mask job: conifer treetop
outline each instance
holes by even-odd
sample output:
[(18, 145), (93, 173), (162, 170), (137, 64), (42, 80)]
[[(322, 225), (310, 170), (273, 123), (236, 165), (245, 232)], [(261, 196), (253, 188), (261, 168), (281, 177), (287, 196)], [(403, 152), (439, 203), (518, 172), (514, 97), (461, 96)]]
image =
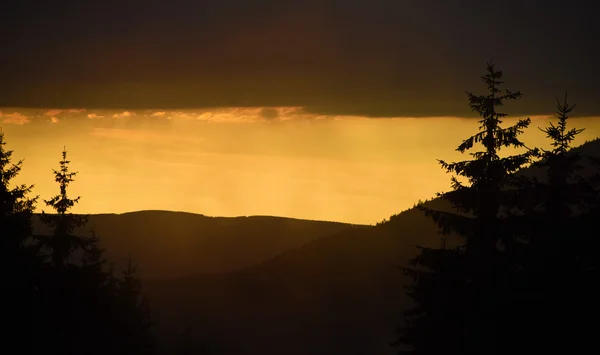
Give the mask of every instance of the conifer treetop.
[(21, 172), (23, 164), (23, 159), (15, 163), (12, 163), (12, 157), (13, 151), (5, 149), (6, 143), (4, 137), (4, 133), (0, 128), (0, 198), (2, 213), (3, 215), (21, 212), (27, 212), (32, 213), (35, 207), (37, 200), (37, 196), (27, 199), (27, 195), (31, 193), (34, 185), (27, 185), (23, 184), (10, 188), (11, 181)]
[(557, 97), (556, 99), (557, 103), (557, 109), (558, 123), (556, 126), (551, 122), (549, 123), (549, 127), (543, 128), (539, 128), (542, 132), (546, 133), (546, 136), (552, 140), (551, 145), (555, 148), (551, 151), (542, 150), (543, 154), (546, 156), (550, 154), (557, 154), (566, 153), (571, 147), (571, 143), (577, 135), (584, 131), (584, 129), (579, 129), (573, 128), (567, 131), (567, 123), (568, 115), (576, 106), (574, 103), (572, 106), (568, 104), (568, 94), (566, 91), (564, 101), (562, 104)]
[(0, 129), (0, 184), (6, 186), (8, 185), (9, 181), (18, 175), (22, 168), (22, 159), (15, 164), (11, 164), (11, 160), (13, 152), (12, 150), (6, 150), (5, 147), (6, 143), (4, 139), (4, 134)]
[[(474, 198), (473, 192), (468, 188), (483, 189), (493, 194), (504, 186), (512, 174), (530, 162), (533, 157), (537, 154), (535, 149), (528, 149), (518, 136), (532, 123), (530, 118), (520, 119), (513, 126), (502, 127), (502, 118), (508, 115), (498, 110), (508, 100), (515, 100), (522, 97), (521, 92), (501, 89), (503, 73), (495, 68), (495, 64), (487, 63), (487, 73), (480, 78), (486, 85), (489, 92), (480, 96), (467, 91), (468, 100), (472, 110), (478, 112), (481, 117), (479, 121), (479, 131), (462, 142), (456, 150), (463, 153), (472, 149), (478, 143), (483, 146), (483, 150), (468, 153), (473, 159), (450, 163), (443, 160), (438, 160), (444, 170), (451, 174), (452, 192), (437, 195), (451, 201), (455, 207), (462, 211), (473, 211), (477, 213), (481, 203), (485, 203), (491, 196), (483, 197), (478, 202)], [(503, 147), (522, 148), (528, 150), (524, 153), (503, 157), (499, 157), (499, 152)], [(458, 176), (466, 178), (470, 187), (459, 181)], [(490, 204), (490, 214), (493, 209)]]
[(65, 147), (62, 153), (62, 159), (59, 164), (60, 164), (59, 170), (52, 170), (55, 176), (55, 180), (59, 185), (60, 189), (60, 193), (49, 200), (45, 200), (46, 205), (53, 208), (58, 214), (66, 214), (75, 204), (79, 202), (80, 198), (81, 197), (71, 198), (67, 195), (67, 188), (70, 183), (74, 181), (74, 179), (78, 172), (71, 172), (69, 169), (70, 160), (67, 160), (67, 152)]

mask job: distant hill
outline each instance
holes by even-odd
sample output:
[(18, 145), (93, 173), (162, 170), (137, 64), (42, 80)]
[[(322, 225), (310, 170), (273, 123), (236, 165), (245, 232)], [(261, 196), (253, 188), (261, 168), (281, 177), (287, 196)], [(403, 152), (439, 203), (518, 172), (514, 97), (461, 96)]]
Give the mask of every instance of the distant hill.
[(400, 214), (391, 222), (375, 227), (355, 227), (324, 238), (316, 239), (295, 250), (286, 252), (269, 261), (236, 272), (214, 275), (203, 275), (173, 280), (149, 281), (145, 283), (145, 292), (150, 301), (162, 335), (171, 340), (180, 332), (184, 320), (194, 319), (197, 333), (219, 354), (287, 354), (291, 355), (312, 354), (393, 354), (388, 344), (394, 339), (394, 330), (401, 318), (399, 313), (408, 303), (403, 289), (404, 281), (398, 267), (414, 255), (413, 245), (418, 243), (435, 244), (439, 242), (434, 224), (419, 211), (412, 209)]
[[(600, 159), (600, 137), (591, 141), (588, 141), (581, 145), (571, 150), (572, 152), (576, 152), (584, 156)], [(539, 162), (526, 169), (524, 169), (518, 173), (526, 176), (535, 177), (543, 182), (546, 178), (547, 169), (539, 166)], [(590, 163), (590, 161), (584, 158), (580, 164), (582, 168), (577, 174), (584, 177), (589, 177), (593, 174), (597, 173), (599, 167)]]
[[(119, 266), (131, 255), (138, 264), (140, 275), (144, 278), (173, 278), (203, 273), (225, 272), (243, 268), (262, 262), (288, 250), (296, 248), (316, 238), (324, 237), (349, 228), (348, 224), (275, 217), (258, 216), (244, 217), (209, 217), (197, 214), (165, 211), (140, 211), (121, 214), (103, 214), (91, 215), (88, 225), (76, 232), (89, 234), (90, 230), (94, 228), (109, 259)], [(34, 228), (37, 233), (49, 233), (37, 215), (34, 220)]]
[[(184, 320), (193, 320), (199, 341), (212, 348), (212, 354), (314, 355), (327, 354), (394, 354), (395, 350), (388, 345), (396, 338), (394, 330), (402, 319), (400, 312), (410, 305), (403, 288), (406, 281), (397, 267), (405, 265), (416, 252), (414, 245), (440, 245), (440, 236), (434, 223), (421, 212), (413, 208), (391, 217), (387, 222), (374, 227), (358, 227), (347, 229), (323, 238), (316, 238), (294, 250), (288, 251), (266, 262), (231, 273), (146, 282), (145, 289), (160, 327), (159, 331), (166, 343), (173, 340), (181, 330)], [(600, 141), (596, 140), (576, 149), (600, 159)], [(429, 207), (447, 209), (448, 205), (438, 199), (426, 202)], [(525, 173), (540, 176), (544, 172), (534, 167)], [(598, 170), (587, 165), (584, 175)]]

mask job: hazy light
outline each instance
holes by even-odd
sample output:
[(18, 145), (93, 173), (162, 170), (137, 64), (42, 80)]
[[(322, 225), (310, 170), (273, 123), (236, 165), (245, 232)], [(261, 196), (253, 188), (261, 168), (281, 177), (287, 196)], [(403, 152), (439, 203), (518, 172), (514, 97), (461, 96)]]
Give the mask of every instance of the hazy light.
[[(25, 158), (25, 166), (18, 182), (35, 183), (35, 193), (46, 199), (58, 192), (50, 171), (57, 166), (62, 148), (66, 145), (73, 168), (80, 173), (70, 192), (83, 197), (75, 211), (88, 213), (121, 212), (144, 209), (167, 209), (226, 216), (245, 215), (273, 215), (364, 223), (374, 223), (410, 207), (419, 199), (424, 199), (449, 188), (449, 176), (440, 169), (436, 159), (455, 160), (467, 158), (454, 151), (460, 142), (478, 129), (476, 120), (453, 117), (421, 118), (372, 119), (360, 117), (312, 115), (297, 107), (269, 108), (222, 108), (207, 110), (61, 110), (4, 109), (0, 117), (9, 149), (13, 149), (16, 159)], [(550, 116), (537, 116), (523, 138), (529, 146), (548, 147), (543, 133), (536, 128), (546, 126)], [(599, 136), (600, 124), (593, 118), (571, 119), (573, 126), (587, 128), (576, 145)], [(506, 119), (506, 124), (514, 123), (515, 119)]]

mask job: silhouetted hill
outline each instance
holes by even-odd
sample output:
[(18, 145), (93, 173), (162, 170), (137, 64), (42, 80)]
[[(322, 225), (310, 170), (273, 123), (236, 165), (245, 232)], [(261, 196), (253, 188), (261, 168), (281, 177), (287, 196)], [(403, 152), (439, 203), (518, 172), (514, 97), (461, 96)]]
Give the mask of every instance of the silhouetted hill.
[[(584, 156), (589, 156), (595, 158), (600, 158), (600, 137), (591, 141), (588, 141), (581, 145), (572, 149), (571, 152), (576, 152)], [(540, 167), (538, 163), (528, 168), (523, 170), (518, 173), (530, 177), (536, 177), (538, 180), (545, 181), (546, 177), (547, 168)], [(589, 177), (598, 171), (598, 167), (592, 164), (585, 158), (581, 163), (582, 168), (577, 174), (584, 177)]]
[[(440, 245), (440, 236), (434, 223), (421, 212), (413, 208), (391, 217), (387, 222), (374, 227), (354, 227), (320, 239), (316, 238), (299, 248), (283, 253), (266, 262), (235, 272), (167, 280), (145, 282), (146, 290), (165, 341), (173, 340), (185, 319), (193, 319), (199, 339), (214, 350), (210, 354), (284, 354), (288, 355), (349, 354), (392, 354), (396, 351), (388, 345), (395, 339), (394, 330), (402, 319), (400, 314), (409, 304), (403, 288), (406, 280), (397, 269), (417, 253), (413, 245)], [(596, 140), (576, 149), (600, 158), (600, 141)], [(426, 202), (429, 207), (447, 209), (448, 205), (438, 199)], [(541, 175), (539, 168), (534, 167), (527, 174)], [(586, 171), (594, 171), (589, 166)]]
[[(231, 271), (259, 263), (287, 250), (298, 247), (315, 238), (327, 236), (348, 228), (348, 224), (277, 217), (258, 216), (244, 217), (209, 217), (197, 214), (165, 211), (141, 211), (121, 214), (105, 214), (91, 215), (87, 226), (77, 232), (88, 233), (94, 228), (110, 260), (120, 264), (124, 263), (130, 254), (139, 265), (139, 271), (142, 278), (170, 278), (201, 273)], [(36, 215), (35, 228), (37, 233), (49, 233)]]
[[(375, 227), (361, 226), (351, 228), (323, 238), (316, 238), (296, 249), (285, 252), (267, 261), (236, 272), (182, 278), (173, 280), (146, 281), (145, 289), (153, 308), (153, 312), (160, 326), (160, 333), (172, 341), (181, 330), (185, 319), (194, 318), (197, 332), (213, 348), (214, 354), (331, 354), (335, 353), (356, 354), (392, 354), (393, 350), (388, 344), (395, 338), (394, 330), (401, 318), (400, 313), (408, 302), (403, 290), (404, 281), (397, 267), (414, 255), (414, 245), (437, 245), (439, 238), (435, 224), (421, 212), (413, 208), (396, 215), (388, 222)], [(426, 203), (437, 204), (438, 199)]]
[(225, 354), (332, 354), (336, 353), (355, 354), (391, 354), (392, 350), (388, 345), (394, 338), (394, 330), (398, 323), (401, 311), (407, 303), (403, 288), (403, 279), (397, 267), (414, 255), (414, 244), (434, 244), (440, 242), (434, 224), (419, 211), (411, 209), (396, 216), (393, 221), (376, 227), (356, 227), (328, 237), (316, 239), (297, 249), (286, 252), (268, 261), (237, 272), (215, 275), (204, 275), (173, 280), (149, 281), (145, 284), (146, 293), (153, 307), (153, 312), (161, 327), (161, 333), (172, 339), (180, 331), (183, 320), (191, 316), (196, 322), (198, 332), (213, 346), (217, 346)]
[(267, 262), (240, 271), (218, 275), (205, 275), (175, 280), (150, 281), (145, 284), (146, 293), (153, 307), (153, 312), (163, 334), (172, 340), (181, 330), (182, 321), (188, 317), (194, 319), (198, 334), (206, 340), (216, 353), (231, 354), (331, 354), (341, 352), (352, 354), (375, 354), (374, 346), (386, 351), (399, 315), (394, 310), (399, 310), (404, 297), (397, 268), (398, 256), (402, 254), (402, 240), (380, 227), (363, 227), (353, 229), (313, 241), (295, 250), (287, 252)]

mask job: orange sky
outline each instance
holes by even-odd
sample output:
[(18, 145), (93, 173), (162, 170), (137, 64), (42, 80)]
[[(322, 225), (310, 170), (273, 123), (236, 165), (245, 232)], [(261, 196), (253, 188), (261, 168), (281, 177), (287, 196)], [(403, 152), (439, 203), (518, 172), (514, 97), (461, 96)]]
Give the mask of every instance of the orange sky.
[[(449, 177), (440, 168), (435, 159), (456, 160), (461, 158), (454, 150), (462, 140), (478, 129), (475, 120), (460, 118), (397, 118), (375, 119), (347, 116), (318, 116), (304, 112), (301, 108), (283, 107), (279, 108), (234, 108), (170, 111), (155, 110), (121, 111), (73, 109), (69, 110), (47, 110), (11, 108), (2, 108), (0, 119), (9, 149), (13, 149), (15, 158), (26, 160), (18, 182), (35, 183), (35, 193), (47, 199), (58, 191), (50, 169), (57, 167), (62, 148), (66, 145), (73, 169), (80, 172), (70, 192), (83, 197), (74, 211), (83, 213), (122, 212), (145, 209), (160, 209), (195, 212), (212, 216), (273, 215), (369, 224), (377, 222), (409, 207), (419, 199), (429, 198), (437, 191), (449, 189)], [(536, 128), (547, 124), (548, 117), (537, 116), (523, 138), (528, 145), (547, 147), (543, 133)], [(591, 118), (573, 118), (570, 124), (587, 129), (575, 144), (600, 136), (600, 122)]]

